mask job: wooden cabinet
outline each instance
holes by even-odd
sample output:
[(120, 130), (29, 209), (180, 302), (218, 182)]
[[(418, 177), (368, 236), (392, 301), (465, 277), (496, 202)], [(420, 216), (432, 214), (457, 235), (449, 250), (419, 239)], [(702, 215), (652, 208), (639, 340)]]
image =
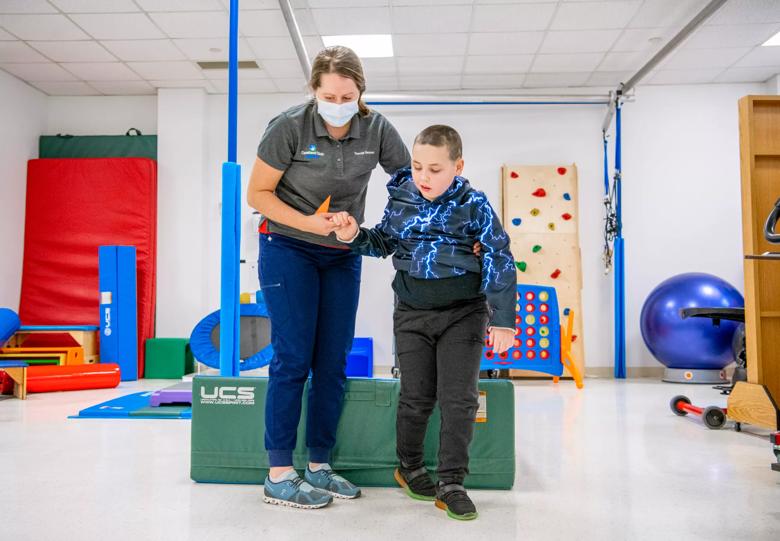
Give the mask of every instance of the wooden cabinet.
[[(747, 387), (743, 386), (729, 399), (729, 416), (738, 420), (777, 429), (778, 420), (777, 409), (771, 398), (780, 399), (780, 257), (762, 256), (766, 252), (780, 252), (780, 246), (767, 242), (764, 236), (764, 224), (780, 195), (780, 96), (746, 96), (739, 100), (740, 156), (741, 162), (742, 214), (745, 293), (745, 314), (748, 369), (748, 384), (763, 386), (763, 390), (753, 388), (750, 406), (738, 403), (741, 396), (746, 396)], [(755, 418), (762, 418), (764, 422), (756, 423)], [(766, 400), (754, 398), (766, 395)]]

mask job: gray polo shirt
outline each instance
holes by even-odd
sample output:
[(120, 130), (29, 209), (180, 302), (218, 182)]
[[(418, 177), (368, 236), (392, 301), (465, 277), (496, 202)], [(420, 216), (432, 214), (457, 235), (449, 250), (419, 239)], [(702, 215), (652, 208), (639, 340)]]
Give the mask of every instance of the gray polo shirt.
[[(343, 140), (335, 140), (330, 136), (317, 110), (316, 100), (289, 109), (271, 120), (260, 142), (257, 152), (258, 157), (275, 169), (285, 171), (275, 191), (279, 199), (306, 215), (313, 214), (327, 197), (331, 196), (329, 212), (347, 211), (363, 224), (368, 180), (378, 163), (389, 174), (410, 165), (410, 155), (399, 134), (389, 121), (373, 109), (368, 116), (355, 115), (352, 119), (349, 132)], [(269, 221), (270, 231), (313, 243), (343, 248), (332, 233), (329, 237), (319, 236)]]

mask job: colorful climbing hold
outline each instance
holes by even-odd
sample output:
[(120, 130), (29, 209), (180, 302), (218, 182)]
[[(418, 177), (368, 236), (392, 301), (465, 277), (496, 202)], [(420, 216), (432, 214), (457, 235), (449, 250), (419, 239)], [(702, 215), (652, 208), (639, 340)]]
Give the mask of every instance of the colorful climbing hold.
[(510, 174), (510, 177), (513, 178), (517, 178), (520, 176), (514, 171), (513, 170)]
[(555, 271), (550, 275), (552, 279), (557, 279), (561, 274), (561, 270), (559, 269), (555, 269)]
[(542, 246), (540, 245), (534, 245), (532, 249), (533, 254), (534, 253), (538, 253), (542, 248)]
[(559, 167), (557, 170), (558, 174), (561, 175), (565, 175), (567, 171), (568, 170), (564, 167)]
[(540, 214), (540, 210), (537, 208), (533, 208), (532, 210), (531, 208), (530, 214), (533, 216), (537, 216)]
[(515, 262), (516, 267), (522, 272), (525, 272), (527, 269), (527, 263), (523, 261), (519, 261), (521, 262)]
[(567, 192), (568, 193), (564, 193), (563, 196), (564, 200), (569, 201), (571, 200), (571, 195)]
[(521, 225), (522, 221), (520, 218), (514, 218), (513, 220), (512, 218), (512, 223), (514, 226), (518, 226)]
[(531, 194), (534, 196), (537, 197), (544, 197), (547, 195), (545, 190), (543, 188), (539, 188)]
[(568, 213), (564, 213), (563, 215), (562, 213), (562, 218), (567, 221), (572, 219), (572, 215)]
[(564, 308), (563, 313), (564, 316), (568, 316), (570, 312), (570, 308), (566, 307), (568, 308)]
[(548, 229), (551, 231), (555, 231), (555, 224), (551, 222), (552, 223), (548, 223)]
[(573, 342), (577, 340), (577, 335), (572, 335), (571, 340)]

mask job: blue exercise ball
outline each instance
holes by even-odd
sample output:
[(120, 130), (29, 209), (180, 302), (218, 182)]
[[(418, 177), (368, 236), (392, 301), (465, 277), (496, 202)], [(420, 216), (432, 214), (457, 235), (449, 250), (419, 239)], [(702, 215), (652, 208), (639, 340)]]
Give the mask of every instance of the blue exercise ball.
[(641, 333), (648, 348), (657, 360), (668, 368), (720, 370), (733, 361), (732, 339), (739, 323), (722, 319), (717, 327), (710, 318), (682, 318), (679, 311), (683, 308), (735, 308), (744, 307), (744, 299), (737, 289), (724, 280), (706, 273), (686, 273), (671, 277), (657, 286), (650, 294), (643, 305), (640, 318)]

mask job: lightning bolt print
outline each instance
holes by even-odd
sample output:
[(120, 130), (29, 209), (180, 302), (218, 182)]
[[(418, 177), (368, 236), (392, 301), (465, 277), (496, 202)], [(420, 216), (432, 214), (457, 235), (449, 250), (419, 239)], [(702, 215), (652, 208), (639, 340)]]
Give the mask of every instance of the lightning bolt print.
[[(362, 228), (351, 249), (373, 257), (385, 257), (392, 255), (395, 268), (419, 279), (438, 279), (459, 276), (472, 272), (481, 274), (481, 289), (494, 311), (494, 320), (502, 326), (514, 328), (514, 313), (516, 274), (513, 257), (509, 249), (509, 239), (485, 195), (481, 192), (473, 190), (466, 179), (456, 176), (446, 192), (433, 201), (425, 200), (415, 186), (409, 169), (398, 171), (388, 184), (389, 200), (380, 223), (372, 229)], [(482, 246), (482, 259), (473, 256), (472, 247), (476, 239)]]

